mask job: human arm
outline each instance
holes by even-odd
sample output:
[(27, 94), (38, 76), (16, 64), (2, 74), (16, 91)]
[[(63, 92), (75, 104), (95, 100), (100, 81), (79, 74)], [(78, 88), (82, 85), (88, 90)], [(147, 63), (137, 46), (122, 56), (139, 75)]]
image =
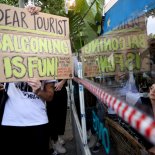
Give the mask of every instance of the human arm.
[(66, 83), (67, 79), (64, 79), (60, 81), (61, 82), (55, 83), (55, 91), (60, 91), (64, 85)]
[(155, 155), (155, 146), (152, 147), (152, 148), (148, 150), (149, 154), (151, 155)]
[(33, 92), (43, 100), (46, 101), (51, 101), (53, 99), (54, 93), (54, 83), (45, 83), (43, 90), (41, 87), (42, 85), (40, 81), (40, 80), (33, 78), (30, 79), (29, 78), (27, 82), (28, 84), (28, 85), (32, 87)]

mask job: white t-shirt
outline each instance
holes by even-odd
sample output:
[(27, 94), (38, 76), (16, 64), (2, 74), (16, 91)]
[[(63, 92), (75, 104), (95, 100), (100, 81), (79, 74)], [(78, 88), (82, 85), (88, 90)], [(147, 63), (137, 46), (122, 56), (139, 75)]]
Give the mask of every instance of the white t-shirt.
[(7, 92), (9, 97), (5, 105), (5, 108), (3, 116), (2, 125), (13, 126), (32, 126), (44, 124), (48, 123), (48, 120), (46, 112), (46, 105), (44, 101), (40, 99), (37, 95), (33, 93), (31, 88), (26, 83), (22, 83), (18, 82), (16, 83), (9, 83), (8, 91)]

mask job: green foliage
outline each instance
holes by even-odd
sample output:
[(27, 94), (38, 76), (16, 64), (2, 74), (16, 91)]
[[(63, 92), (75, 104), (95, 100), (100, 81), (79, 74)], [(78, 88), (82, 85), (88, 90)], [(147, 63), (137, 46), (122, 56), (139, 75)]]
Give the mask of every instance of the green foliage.
[[(71, 38), (74, 38), (72, 44), (74, 45), (73, 47), (77, 50), (78, 50), (83, 46), (94, 39), (99, 35), (101, 28), (102, 11), (104, 0), (95, 0), (88, 4), (89, 3), (85, 0), (76, 0), (76, 7), (74, 11), (70, 11), (70, 12), (68, 15), (68, 16), (70, 20), (70, 26)], [(76, 21), (74, 18), (75, 15), (79, 17), (76, 17)]]
[(0, 0), (0, 3), (11, 5), (16, 6), (18, 6), (18, 0)]
[(48, 13), (56, 15), (65, 16), (65, 12), (64, 5), (65, 7), (64, 0), (42, 0), (42, 2), (41, 0), (42, 4), (41, 8), (42, 6), (42, 11), (46, 13)]

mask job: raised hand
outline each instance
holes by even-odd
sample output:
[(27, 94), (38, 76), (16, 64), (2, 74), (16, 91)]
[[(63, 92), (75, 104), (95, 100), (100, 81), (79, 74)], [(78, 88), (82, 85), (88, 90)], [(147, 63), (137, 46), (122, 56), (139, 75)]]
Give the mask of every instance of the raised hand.
[(27, 82), (29, 86), (31, 86), (34, 93), (37, 93), (39, 89), (40, 91), (41, 87), (41, 84), (40, 80), (39, 80), (35, 78), (30, 78), (30, 80), (29, 78)]
[(4, 85), (0, 83), (0, 91), (3, 90), (4, 90)]

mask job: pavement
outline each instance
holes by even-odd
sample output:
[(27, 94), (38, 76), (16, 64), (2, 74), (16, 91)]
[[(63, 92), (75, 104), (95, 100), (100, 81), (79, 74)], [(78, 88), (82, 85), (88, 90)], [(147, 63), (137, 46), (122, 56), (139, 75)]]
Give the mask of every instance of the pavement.
[[(67, 153), (64, 154), (67, 155), (77, 155), (76, 150), (76, 145), (72, 129), (71, 114), (70, 108), (69, 110), (68, 108), (66, 122), (66, 127), (64, 137), (65, 142), (66, 142), (64, 146), (66, 148), (67, 152)], [(93, 155), (107, 155), (105, 152), (104, 147), (101, 145), (99, 148), (98, 152), (94, 153), (92, 152), (93, 148), (91, 149), (90, 150), (92, 154)], [(108, 155), (116, 155), (116, 153), (113, 146), (111, 144), (110, 153)]]
[[(100, 146), (98, 152), (94, 153), (93, 154), (93, 149), (90, 149), (92, 154), (93, 155), (107, 155), (107, 153), (105, 151), (103, 146)], [(115, 147), (111, 145), (110, 151), (108, 155), (117, 155), (115, 149), (113, 148)], [(74, 155), (74, 154), (73, 153), (73, 155)]]
[(72, 129), (71, 114), (71, 112), (69, 108), (68, 108), (67, 112), (66, 125), (64, 137), (65, 143), (64, 147), (66, 148), (67, 152), (66, 151), (65, 155), (77, 155), (76, 152), (76, 146), (74, 137)]

